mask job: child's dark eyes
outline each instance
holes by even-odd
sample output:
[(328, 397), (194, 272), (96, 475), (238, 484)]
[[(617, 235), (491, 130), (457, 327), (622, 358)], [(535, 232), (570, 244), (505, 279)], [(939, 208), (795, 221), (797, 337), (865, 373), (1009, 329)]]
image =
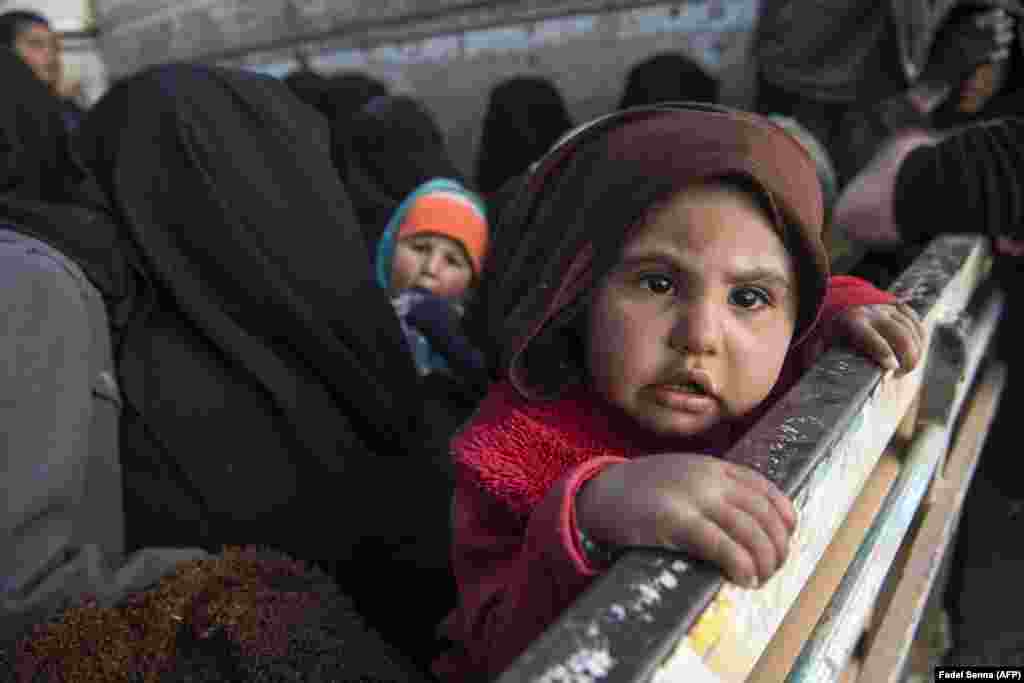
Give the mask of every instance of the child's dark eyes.
[(447, 264), (451, 267), (461, 269), (469, 267), (463, 260), (456, 256), (452, 255), (447, 255), (446, 260)]
[(674, 282), (667, 276), (655, 274), (645, 274), (640, 277), (640, 281), (641, 285), (654, 294), (661, 295), (666, 295), (672, 293), (675, 288)]
[(771, 296), (762, 288), (745, 286), (734, 289), (730, 294), (730, 302), (742, 308), (752, 309), (759, 306), (769, 305), (771, 302)]
[[(772, 297), (766, 290), (760, 287), (748, 286), (740, 286), (731, 290), (729, 296), (729, 304), (745, 309), (753, 309), (772, 304)], [(641, 286), (651, 293), (660, 296), (670, 295), (676, 293), (676, 285), (672, 278), (664, 275), (654, 274), (643, 274), (639, 279)]]

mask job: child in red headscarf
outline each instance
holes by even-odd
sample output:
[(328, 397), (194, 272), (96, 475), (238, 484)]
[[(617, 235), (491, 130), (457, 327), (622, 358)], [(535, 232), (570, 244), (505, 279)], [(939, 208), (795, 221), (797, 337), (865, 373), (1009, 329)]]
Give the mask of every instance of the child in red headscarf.
[(453, 560), (461, 601), (444, 626), (457, 645), (434, 669), (452, 680), (497, 675), (606, 568), (607, 548), (657, 546), (681, 550), (719, 565), (730, 580), (752, 587), (769, 579), (784, 560), (796, 517), (791, 502), (760, 473), (720, 458), (779, 395), (791, 386), (825, 343), (842, 334), (885, 367), (907, 371), (917, 363), (923, 343), (922, 327), (912, 310), (862, 280), (830, 276), (822, 241), (822, 197), (813, 161), (786, 131), (761, 117), (727, 110), (653, 110), (620, 114), (621, 122), (580, 141), (560, 163), (527, 182), (534, 194), (519, 197), (524, 219), (519, 231), (503, 224), (494, 268), (485, 273), (481, 301), (498, 354), (501, 376), (471, 421), (452, 442), (457, 475)]

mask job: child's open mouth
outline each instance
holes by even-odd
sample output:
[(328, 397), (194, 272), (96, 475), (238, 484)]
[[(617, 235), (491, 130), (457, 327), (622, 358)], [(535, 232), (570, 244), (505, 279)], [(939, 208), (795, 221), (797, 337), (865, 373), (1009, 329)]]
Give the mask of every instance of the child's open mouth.
[(691, 381), (684, 384), (678, 385), (670, 385), (682, 391), (702, 395), (706, 394), (705, 388), (698, 383)]
[(655, 401), (665, 407), (675, 410), (690, 413), (704, 413), (713, 408), (716, 403), (713, 397), (702, 384), (695, 381), (689, 381), (681, 383), (661, 384), (653, 387), (653, 394)]

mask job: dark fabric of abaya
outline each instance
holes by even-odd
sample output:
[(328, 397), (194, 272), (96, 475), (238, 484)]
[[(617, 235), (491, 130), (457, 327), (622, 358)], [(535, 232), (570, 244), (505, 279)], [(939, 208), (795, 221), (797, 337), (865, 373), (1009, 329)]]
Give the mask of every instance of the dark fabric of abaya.
[(345, 150), (352, 117), (362, 109), (368, 102), (376, 97), (388, 95), (389, 89), (385, 84), (365, 74), (354, 72), (335, 75), (327, 80), (323, 97), (323, 110), (329, 121), (331, 134), (332, 156), (335, 166), (344, 179), (346, 168)]
[(328, 79), (317, 72), (307, 69), (300, 69), (289, 74), (284, 78), (284, 82), (299, 99), (312, 107), (322, 114), (326, 115), (326, 94), (328, 86)]
[(901, 166), (897, 176), (893, 214), (905, 238), (917, 242), (951, 231), (950, 226), (958, 226), (958, 232), (980, 232), (994, 236), (1003, 235), (1020, 241), (1024, 237), (1024, 119), (1004, 119), (963, 128), (934, 146), (923, 146), (911, 152)]
[(0, 48), (0, 79), (9, 98), (8, 105), (0, 109), (0, 195), (0, 217), (23, 232), (48, 242), (64, 253), (73, 255), (104, 297), (117, 340), (117, 328), (126, 324), (133, 308), (143, 305), (145, 287), (141, 269), (133, 266), (135, 255), (129, 247), (120, 243), (117, 227), (105, 209), (105, 203), (90, 177), (72, 156), (66, 127), (62, 118), (60, 103), (24, 62), (12, 52)]
[[(4, 88), (4, 96), (13, 106), (4, 107), (0, 112), (3, 119), (0, 123), (0, 195), (37, 199), (58, 199), (53, 194), (63, 192), (67, 158), (66, 145), (66, 128), (60, 113), (60, 102), (43, 83), (36, 78), (30, 67), (13, 52), (0, 47), (0, 75)], [(39, 112), (56, 113), (41, 116)]]
[(496, 85), (491, 91), (483, 122), (476, 169), (476, 182), (479, 190), (487, 196), (497, 192), (509, 179), (526, 171), (530, 164), (542, 156), (573, 124), (563, 97), (551, 80), (539, 77), (520, 76), (508, 79)]
[(354, 72), (348, 72), (331, 76), (327, 80), (324, 95), (324, 103), (325, 111), (330, 118), (339, 117), (343, 119), (349, 119), (365, 106), (368, 102), (376, 97), (389, 95), (388, 85), (366, 74)]
[(665, 53), (654, 56), (639, 63), (632, 68), (627, 76), (623, 94), (619, 103), (619, 109), (677, 101), (702, 101), (713, 102), (717, 101), (719, 88), (717, 80), (711, 76), (691, 58), (679, 53)]
[(363, 230), (367, 248), (373, 253), (391, 215), (405, 197), (423, 183), (434, 178), (454, 179), (465, 185), (464, 179), (449, 157), (443, 134), (432, 114), (417, 100), (408, 96), (383, 96), (372, 99), (352, 119), (345, 152), (346, 164), (345, 183)]
[[(445, 446), (422, 417), (420, 385), (386, 294), (378, 287), (346, 194), (330, 162), (326, 121), (296, 100), (278, 80), (255, 74), (189, 65), (152, 68), (115, 86), (91, 111), (80, 130), (80, 150), (118, 222), (118, 240), (138, 254), (146, 278), (153, 284), (153, 304), (132, 323), (121, 343), (118, 366), (126, 406), (121, 435), (128, 549), (146, 546), (266, 545), (328, 566), (374, 628), (415, 657), (429, 659), (432, 629), (452, 599), (448, 562), (450, 485)], [(72, 251), (71, 256), (87, 261), (89, 253)]]

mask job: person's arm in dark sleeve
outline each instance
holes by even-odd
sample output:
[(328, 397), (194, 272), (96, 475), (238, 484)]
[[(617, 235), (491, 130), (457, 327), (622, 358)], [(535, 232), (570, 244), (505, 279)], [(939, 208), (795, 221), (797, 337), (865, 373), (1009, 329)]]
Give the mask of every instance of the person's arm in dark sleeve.
[[(0, 429), (0, 479), (4, 487), (2, 525), (0, 529), (0, 642), (18, 637), (28, 627), (87, 596), (111, 603), (127, 593), (152, 585), (181, 562), (205, 555), (200, 550), (154, 549), (142, 550), (126, 561), (122, 556), (121, 508), (95, 500), (98, 490), (118, 490), (121, 485), (116, 453), (90, 453), (89, 430), (93, 414), (92, 339), (90, 318), (81, 282), (47, 254), (19, 243), (1, 242), (0, 247)], [(88, 530), (104, 530), (102, 539), (89, 538)], [(110, 460), (96, 468), (95, 458)]]
[(910, 128), (928, 128), (935, 111), (958, 92), (962, 83), (981, 65), (1009, 58), (1009, 46), (1014, 38), (1015, 18), (999, 8), (965, 14), (948, 20), (936, 34), (924, 70), (908, 89), (879, 101), (852, 107), (842, 122), (836, 162), (841, 178), (848, 180), (861, 170), (890, 136)]
[(893, 192), (893, 219), (901, 236), (908, 242), (923, 243), (943, 233), (984, 233), (996, 239), (1001, 237), (1019, 241), (1024, 237), (1024, 121), (1014, 118), (976, 124), (961, 129), (934, 145), (917, 148), (907, 155), (896, 173)]

